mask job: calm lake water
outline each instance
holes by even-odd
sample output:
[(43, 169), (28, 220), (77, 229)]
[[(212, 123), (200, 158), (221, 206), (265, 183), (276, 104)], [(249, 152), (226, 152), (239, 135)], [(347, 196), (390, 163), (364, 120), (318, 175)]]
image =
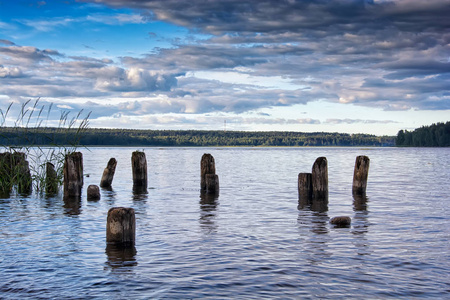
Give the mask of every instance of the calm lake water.
[[(148, 164), (149, 189), (147, 194), (132, 194), (131, 155), (138, 148), (92, 148), (83, 152), (85, 180), (82, 199), (78, 202), (65, 202), (61, 196), (49, 198), (15, 196), (0, 200), (0, 299), (71, 299), (75, 298), (100, 299), (169, 299), (173, 298), (248, 299), (275, 298), (319, 299), (389, 299), (450, 298), (450, 218), (449, 213), (450, 149), (442, 148), (145, 148)], [(297, 177), (299, 172), (310, 172), (315, 159), (321, 156), (328, 157), (329, 203), (326, 211), (314, 211), (307, 207), (298, 207)], [(133, 207), (136, 212), (136, 248), (123, 252), (106, 249), (105, 234), (107, 210), (115, 206)], [(220, 181), (220, 195), (215, 199), (200, 198), (200, 160), (203, 153), (210, 153), (214, 156)], [(354, 163), (357, 155), (367, 155), (371, 159), (366, 201), (354, 200), (351, 192)], [(112, 191), (102, 190), (100, 201), (86, 201), (86, 189), (89, 184), (99, 184), (103, 170), (111, 156), (118, 160)], [(328, 219), (340, 215), (350, 216), (353, 224), (348, 228), (333, 228)]]

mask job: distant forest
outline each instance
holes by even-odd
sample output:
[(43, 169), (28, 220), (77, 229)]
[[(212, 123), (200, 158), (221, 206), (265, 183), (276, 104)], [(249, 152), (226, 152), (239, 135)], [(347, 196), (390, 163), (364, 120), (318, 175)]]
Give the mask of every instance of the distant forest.
[(291, 132), (258, 132), (236, 131), (212, 131), (190, 130), (142, 130), (120, 129), (99, 129), (93, 128), (85, 129), (81, 132), (76, 129), (46, 128), (24, 128), (0, 127), (0, 145), (6, 146), (25, 145), (73, 145), (96, 146), (395, 146), (395, 136), (379, 136), (364, 134), (352, 134), (319, 132), (313, 133)]
[(450, 147), (450, 122), (445, 123), (441, 123), (433, 124), (430, 126), (425, 126), (415, 129), (414, 131), (400, 130), (397, 135), (396, 142), (397, 146), (427, 147)]

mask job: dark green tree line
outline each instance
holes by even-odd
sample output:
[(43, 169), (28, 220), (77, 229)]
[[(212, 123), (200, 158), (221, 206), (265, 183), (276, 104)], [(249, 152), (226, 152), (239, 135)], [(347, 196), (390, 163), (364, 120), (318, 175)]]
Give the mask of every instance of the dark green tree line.
[(400, 130), (397, 135), (396, 142), (397, 146), (427, 147), (450, 147), (450, 122), (445, 123), (439, 123), (433, 124), (429, 126), (423, 126), (412, 131), (404, 130)]

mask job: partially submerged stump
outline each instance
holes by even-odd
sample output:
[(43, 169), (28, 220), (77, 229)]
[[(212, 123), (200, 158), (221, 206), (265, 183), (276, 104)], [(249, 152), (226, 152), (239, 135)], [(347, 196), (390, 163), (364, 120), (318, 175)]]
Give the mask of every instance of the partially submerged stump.
[(333, 217), (330, 221), (331, 224), (336, 226), (337, 227), (345, 227), (350, 226), (351, 222), (351, 218), (347, 216), (336, 216), (338, 217)]
[(58, 184), (57, 173), (53, 164), (47, 161), (46, 166), (46, 170), (45, 189), (47, 194), (56, 194), (58, 191)]
[(318, 157), (314, 163), (312, 169), (312, 192), (314, 201), (319, 200), (328, 200), (328, 174), (327, 161), (326, 157)]
[(370, 162), (370, 159), (366, 156), (357, 156), (356, 159), (355, 163), (353, 180), (353, 184), (352, 188), (353, 194), (362, 195), (366, 193), (367, 182), (368, 178), (368, 174)]
[(99, 200), (101, 196), (100, 195), (100, 190), (98, 186), (96, 185), (89, 185), (87, 189), (87, 200)]
[(134, 246), (135, 242), (135, 235), (136, 227), (135, 216), (135, 212), (133, 208), (115, 207), (108, 211), (106, 231), (106, 240), (107, 244), (112, 244), (124, 246)]
[(207, 174), (211, 174), (215, 175), (216, 173), (215, 166), (215, 162), (214, 157), (210, 154), (208, 154), (204, 153), (201, 159), (201, 190), (203, 191), (207, 191), (207, 185), (206, 176)]
[(3, 192), (9, 193), (15, 184), (19, 193), (30, 193), (32, 189), (32, 179), (29, 167), (29, 163), (26, 159), (26, 154), (22, 152), (15, 152), (13, 153), (7, 152), (3, 153), (0, 153), (0, 175), (1, 181), (0, 190)]
[(108, 188), (111, 187), (115, 172), (116, 167), (117, 165), (117, 161), (115, 158), (111, 158), (108, 162), (107, 166), (104, 170), (101, 180), (100, 185), (100, 187), (104, 188)]
[(132, 163), (133, 183), (133, 187), (139, 190), (146, 190), (147, 186), (148, 186), (147, 171), (147, 163), (146, 156), (144, 152), (136, 151), (132, 153)]
[(309, 202), (312, 198), (312, 190), (313, 192), (312, 185), (312, 173), (299, 173), (298, 176), (298, 188), (299, 200), (300, 200), (305, 203)]
[(74, 152), (65, 156), (65, 160), (63, 172), (64, 174), (64, 197), (80, 197), (83, 184), (83, 158), (81, 152)]

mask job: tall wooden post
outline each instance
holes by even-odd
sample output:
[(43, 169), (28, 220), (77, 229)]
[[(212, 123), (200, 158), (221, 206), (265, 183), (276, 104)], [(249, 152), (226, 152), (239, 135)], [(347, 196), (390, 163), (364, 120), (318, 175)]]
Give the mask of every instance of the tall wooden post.
[(366, 156), (357, 156), (356, 159), (355, 163), (353, 181), (353, 186), (352, 188), (353, 194), (365, 195), (366, 191), (368, 176), (369, 167), (370, 163), (370, 159)]
[(114, 177), (115, 171), (117, 165), (117, 161), (115, 158), (111, 158), (108, 163), (106, 168), (105, 168), (101, 179), (100, 186), (101, 187), (106, 188), (111, 187), (112, 182)]
[(133, 188), (141, 190), (145, 190), (146, 189), (148, 185), (147, 172), (147, 163), (146, 156), (144, 152), (136, 151), (132, 153), (132, 162), (133, 184)]
[(45, 184), (46, 193), (49, 194), (53, 194), (57, 193), (58, 189), (58, 184), (57, 173), (53, 164), (47, 161), (46, 166), (46, 177), (45, 181), (46, 185)]
[(135, 233), (136, 229), (135, 212), (133, 208), (115, 207), (108, 210), (106, 233), (106, 243), (111, 244), (126, 246), (134, 246), (135, 242)]
[(83, 158), (81, 152), (74, 152), (65, 156), (65, 160), (63, 172), (64, 174), (64, 197), (80, 197), (83, 184)]
[(312, 169), (312, 180), (313, 200), (328, 200), (328, 176), (327, 161), (326, 157), (318, 157), (314, 163)]
[[(201, 164), (201, 192), (215, 193), (219, 192), (219, 184), (218, 177), (215, 172), (216, 172), (215, 167), (215, 162), (214, 157), (210, 154), (206, 154), (206, 153), (202, 155)], [(210, 175), (215, 175), (213, 176), (208, 176)]]

